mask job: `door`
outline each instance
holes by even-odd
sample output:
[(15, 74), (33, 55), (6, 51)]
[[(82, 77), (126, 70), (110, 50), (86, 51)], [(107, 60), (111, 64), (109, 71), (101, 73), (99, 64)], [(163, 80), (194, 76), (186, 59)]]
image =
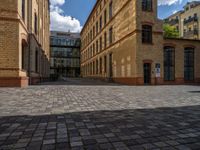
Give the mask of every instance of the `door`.
[(151, 64), (149, 63), (144, 63), (144, 84), (146, 85), (150, 85), (151, 83)]

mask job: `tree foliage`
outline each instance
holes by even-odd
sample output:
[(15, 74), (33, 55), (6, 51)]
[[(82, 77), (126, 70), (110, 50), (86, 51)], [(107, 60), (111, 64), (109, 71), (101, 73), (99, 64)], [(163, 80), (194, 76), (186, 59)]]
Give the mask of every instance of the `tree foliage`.
[(179, 33), (175, 27), (173, 26), (168, 25), (170, 24), (164, 24), (163, 28), (164, 32), (164, 37), (169, 38), (178, 38), (179, 37)]

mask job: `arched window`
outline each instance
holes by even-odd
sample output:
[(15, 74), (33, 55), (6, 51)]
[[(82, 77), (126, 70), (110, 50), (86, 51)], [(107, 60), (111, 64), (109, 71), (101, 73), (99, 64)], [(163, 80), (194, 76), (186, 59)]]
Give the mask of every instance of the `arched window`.
[(186, 81), (190, 81), (194, 80), (194, 48), (188, 47), (184, 49), (184, 78)]
[(142, 10), (145, 11), (152, 11), (152, 0), (142, 0)]
[(150, 25), (142, 25), (142, 43), (152, 43), (152, 26)]
[(165, 47), (164, 48), (164, 80), (168, 81), (172, 81), (175, 80), (175, 49), (176, 48), (167, 46)]

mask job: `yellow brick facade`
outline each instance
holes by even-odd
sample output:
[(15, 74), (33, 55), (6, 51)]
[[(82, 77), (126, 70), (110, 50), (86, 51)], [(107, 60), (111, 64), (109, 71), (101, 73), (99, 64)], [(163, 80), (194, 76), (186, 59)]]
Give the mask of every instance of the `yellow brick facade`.
[(24, 0), (11, 0), (7, 1), (3, 0), (0, 0), (0, 86), (27, 86), (29, 83), (32, 84), (36, 83), (49, 77), (49, 0), (34, 0), (30, 1)]
[[(143, 85), (146, 81), (146, 73), (149, 77), (149, 84), (174, 84), (195, 83), (199, 82), (200, 75), (197, 70), (199, 69), (197, 64), (200, 62), (197, 58), (200, 53), (200, 41), (196, 40), (165, 39), (163, 37), (163, 21), (157, 18), (157, 0), (152, 1), (152, 11), (146, 11), (142, 10), (142, 1), (128, 0), (120, 1), (122, 0), (98, 0), (89, 17), (81, 33), (82, 46), (81, 51), (81, 72), (83, 77), (104, 79), (105, 80), (111, 80), (122, 83), (136, 85)], [(168, 76), (167, 73), (164, 75), (164, 46), (173, 46), (175, 50), (175, 70), (174, 74), (175, 78), (174, 80), (166, 81), (164, 76)], [(184, 79), (184, 49), (188, 47), (194, 48), (195, 53), (194, 68), (195, 71), (194, 80), (187, 82)], [(152, 43), (143, 43), (143, 26), (152, 26)], [(156, 72), (156, 66), (160, 65), (160, 73)], [(112, 17), (109, 19), (110, 9), (112, 13)], [(148, 68), (149, 75), (145, 69), (146, 64)], [(104, 23), (105, 15), (106, 10), (106, 23)], [(110, 29), (112, 29), (111, 36), (110, 35)], [(112, 42), (109, 41), (112, 36)], [(102, 26), (101, 24), (102, 19)]]

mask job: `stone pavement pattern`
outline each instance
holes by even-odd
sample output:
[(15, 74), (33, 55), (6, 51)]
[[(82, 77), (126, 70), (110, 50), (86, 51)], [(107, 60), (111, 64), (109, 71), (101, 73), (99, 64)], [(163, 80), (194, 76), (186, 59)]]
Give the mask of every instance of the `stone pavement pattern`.
[(48, 83), (45, 85), (32, 86), (24, 89), (16, 88), (0, 88), (0, 150), (9, 150), (16, 149), (21, 150), (25, 149), (42, 150), (66, 149), (75, 150), (97, 150), (101, 149), (116, 150), (172, 150), (176, 149), (183, 150), (200, 150), (200, 86), (120, 86), (116, 84), (79, 79), (71, 79), (66, 82), (62, 82)]

